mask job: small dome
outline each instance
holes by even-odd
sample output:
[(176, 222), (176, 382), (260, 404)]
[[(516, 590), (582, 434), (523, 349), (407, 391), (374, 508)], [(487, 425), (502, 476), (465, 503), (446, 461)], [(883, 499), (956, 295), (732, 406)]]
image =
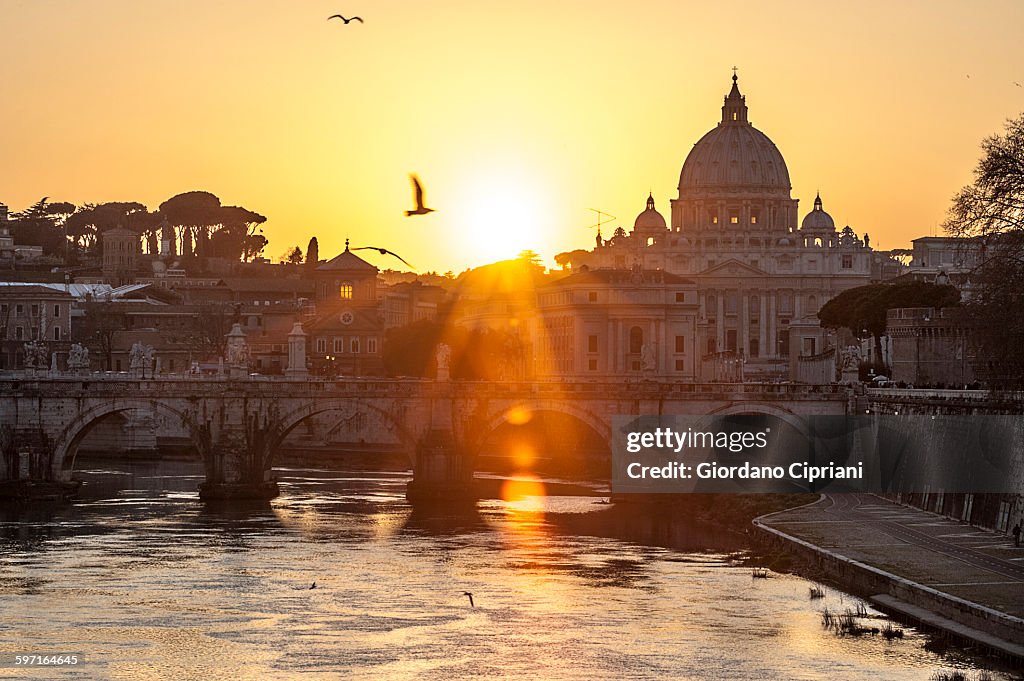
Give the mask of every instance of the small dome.
[(801, 226), (801, 231), (835, 231), (835, 224), (833, 218), (826, 212), (822, 209), (822, 202), (819, 193), (814, 202), (814, 209), (804, 217)]
[(655, 209), (654, 204), (653, 196), (650, 194), (647, 200), (646, 209), (638, 215), (634, 223), (634, 231), (640, 231), (663, 230), (667, 229), (667, 224), (665, 218)]

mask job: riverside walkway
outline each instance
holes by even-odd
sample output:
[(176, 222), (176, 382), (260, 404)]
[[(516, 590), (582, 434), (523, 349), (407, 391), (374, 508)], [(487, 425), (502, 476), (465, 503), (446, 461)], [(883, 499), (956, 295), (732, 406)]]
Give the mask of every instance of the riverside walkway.
[(925, 623), (983, 643), (1015, 657), (1024, 658), (1024, 547), (1015, 548), (1011, 537), (867, 494), (824, 495), (818, 502), (755, 519), (755, 526), (772, 538), (783, 541), (816, 560), (827, 574), (870, 594), (874, 603)]

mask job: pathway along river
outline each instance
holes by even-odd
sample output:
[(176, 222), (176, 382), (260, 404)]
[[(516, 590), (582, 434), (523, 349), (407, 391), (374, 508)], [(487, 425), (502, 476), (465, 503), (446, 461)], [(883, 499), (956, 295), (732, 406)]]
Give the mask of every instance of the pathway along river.
[[(201, 472), (189, 464), (168, 462), (128, 467), (86, 461), (78, 474), (87, 481), (80, 502), (60, 509), (3, 511), (0, 527), (0, 652), (75, 652), (85, 657), (74, 670), (0, 668), (0, 678), (218, 679), (367, 678), (392, 680), (481, 678), (504, 679), (928, 679), (938, 671), (964, 670), (974, 680), (982, 662), (956, 649), (933, 653), (925, 635), (909, 628), (902, 640), (887, 641), (880, 636), (841, 637), (822, 627), (820, 610), (855, 608), (859, 600), (828, 588), (825, 599), (809, 600), (809, 581), (788, 574), (753, 580), (743, 547), (678, 521), (620, 513), (594, 496), (521, 497), (541, 490), (533, 482), (505, 494), (519, 500), (485, 499), (475, 514), (459, 517), (420, 517), (403, 500), (407, 473), (343, 473), (306, 469), (281, 469), (282, 495), (268, 507), (219, 511), (202, 505), (194, 492)], [(1002, 670), (991, 679), (1017, 678)], [(870, 626), (885, 626), (880, 615)], [(463, 591), (473, 592), (474, 608)]]

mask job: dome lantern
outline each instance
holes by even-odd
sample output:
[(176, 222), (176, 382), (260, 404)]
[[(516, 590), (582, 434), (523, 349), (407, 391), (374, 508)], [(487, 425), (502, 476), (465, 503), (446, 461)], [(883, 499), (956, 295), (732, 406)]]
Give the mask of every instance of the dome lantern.
[(722, 108), (722, 123), (726, 124), (731, 123), (738, 123), (747, 124), (747, 107), (745, 103), (745, 97), (740, 92), (738, 86), (738, 79), (734, 68), (734, 73), (732, 77), (733, 82), (732, 87), (729, 93), (724, 99), (724, 104)]

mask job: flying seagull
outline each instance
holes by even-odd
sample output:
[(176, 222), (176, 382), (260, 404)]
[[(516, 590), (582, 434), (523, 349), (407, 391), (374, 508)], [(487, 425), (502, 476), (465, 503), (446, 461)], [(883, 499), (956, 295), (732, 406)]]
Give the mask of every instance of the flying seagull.
[(410, 263), (397, 254), (387, 249), (373, 246), (368, 246), (364, 247), (357, 247), (350, 250), (375, 250), (384, 255), (390, 255), (398, 259), (410, 268), (415, 269)]
[(423, 189), (418, 177), (413, 174), (409, 175), (413, 185), (416, 206), (415, 210), (405, 212), (406, 216), (419, 215), (424, 215), (435, 211), (435, 209), (425, 207), (423, 200)]
[(471, 592), (465, 591), (462, 594), (468, 596), (471, 607), (475, 608), (475, 605), (473, 599), (473, 595)]
[(352, 21), (358, 21), (361, 23), (365, 23), (361, 17), (355, 16), (350, 18), (346, 18), (339, 14), (328, 17), (328, 20), (335, 18), (339, 18), (343, 21), (345, 25), (349, 24)]

